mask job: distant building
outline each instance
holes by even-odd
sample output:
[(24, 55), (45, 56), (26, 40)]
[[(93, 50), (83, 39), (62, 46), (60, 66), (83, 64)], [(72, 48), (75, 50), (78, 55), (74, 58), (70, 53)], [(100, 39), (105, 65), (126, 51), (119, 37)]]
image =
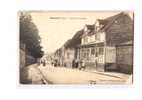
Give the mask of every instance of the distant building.
[(83, 34), (83, 30), (81, 30), (77, 32), (76, 33), (72, 38), (67, 41), (66, 42), (62, 47), (57, 50), (56, 49), (55, 56), (56, 54), (55, 58), (58, 59), (58, 63), (59, 62), (61, 66), (69, 67), (72, 68), (73, 66), (73, 59), (74, 61), (77, 57), (77, 49), (78, 47), (77, 46), (81, 44), (81, 37)]

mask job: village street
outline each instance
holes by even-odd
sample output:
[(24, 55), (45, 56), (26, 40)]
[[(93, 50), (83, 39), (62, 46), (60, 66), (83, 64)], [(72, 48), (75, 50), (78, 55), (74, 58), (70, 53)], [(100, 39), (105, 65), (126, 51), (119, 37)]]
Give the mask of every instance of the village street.
[[(133, 19), (132, 17), (133, 13), (119, 12), (111, 14), (102, 18), (99, 16), (97, 16), (101, 14), (95, 12), (89, 15), (89, 14), (84, 12), (85, 16), (84, 17), (88, 16), (88, 22), (73, 21), (71, 18), (70, 21), (62, 20), (60, 23), (60, 17), (47, 20), (47, 18), (50, 18), (52, 14), (46, 13), (43, 16), (42, 14), (43, 20), (39, 23), (36, 22), (40, 15), (40, 13), (37, 13), (37, 16), (33, 15), (32, 13), (28, 16), (21, 14), (21, 21), (20, 25), (22, 25), (25, 27), (20, 27), (20, 32), (21, 37), (20, 44), (20, 82), (24, 84), (132, 84), (133, 64)], [(25, 18), (29, 18), (34, 16), (33, 21), (28, 23), (32, 23), (26, 28), (27, 24), (25, 26), (25, 21), (30, 19), (23, 19)], [(35, 25), (41, 27), (38, 29), (34, 28), (28, 29), (30, 25), (35, 21)], [(76, 12), (72, 13), (67, 13), (70, 15), (62, 18), (67, 18), (71, 16), (76, 16)], [(57, 31), (53, 30), (56, 25), (60, 26)], [(46, 31), (42, 29), (43, 26), (45, 29), (45, 23), (47, 24)], [(66, 13), (60, 12), (60, 15), (66, 15)], [(39, 30), (39, 35), (37, 30), (34, 33), (34, 29)], [(53, 19), (55, 22), (54, 24), (52, 23)], [(24, 37), (25, 33), (28, 36)], [(25, 32), (29, 29), (29, 31), (27, 33)], [(74, 27), (78, 25), (80, 27)], [(48, 28), (52, 26), (54, 28)], [(62, 32), (64, 34), (58, 34)], [(61, 38), (56, 38), (59, 36)], [(53, 33), (55, 34), (48, 34)]]
[(108, 73), (100, 72), (85, 70), (74, 69), (70, 68), (60, 67), (53, 67), (53, 66), (49, 64), (45, 66), (39, 65), (40, 66), (34, 64), (29, 66), (28, 75), (28, 80), (29, 78), (32, 82), (32, 84), (125, 84), (130, 83), (127, 80), (127, 78), (130, 81), (129, 79), (130, 75), (123, 74), (117, 73)]

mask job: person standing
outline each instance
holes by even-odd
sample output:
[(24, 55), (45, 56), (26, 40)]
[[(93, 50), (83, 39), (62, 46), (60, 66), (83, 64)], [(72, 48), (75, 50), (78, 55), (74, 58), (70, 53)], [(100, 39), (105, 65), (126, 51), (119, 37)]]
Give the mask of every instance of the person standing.
[(72, 62), (72, 68), (75, 68), (75, 59), (73, 59)]
[(80, 61), (80, 65), (79, 69), (82, 70), (80, 69), (85, 69), (85, 61), (83, 59)]
[(78, 68), (79, 64), (79, 60), (77, 58), (75, 61), (75, 68)]
[(81, 68), (85, 69), (85, 62), (86, 61), (82, 60), (82, 64)]

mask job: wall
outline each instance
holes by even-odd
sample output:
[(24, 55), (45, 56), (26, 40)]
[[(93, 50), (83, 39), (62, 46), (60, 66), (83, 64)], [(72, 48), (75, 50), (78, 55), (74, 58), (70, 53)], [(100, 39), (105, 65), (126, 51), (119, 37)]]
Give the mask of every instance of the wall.
[(119, 18), (114, 21), (106, 31), (106, 42), (107, 46), (112, 46), (119, 45), (121, 43), (126, 42), (132, 40), (133, 40), (133, 22), (130, 17), (129, 17), (126, 15), (121, 15)]
[(108, 63), (116, 63), (116, 48), (114, 47), (107, 46), (105, 49), (105, 62)]
[(21, 49), (20, 50), (20, 68), (22, 68), (26, 65), (26, 61), (24, 60), (26, 60), (25, 51)]
[(108, 71), (116, 71), (117, 70), (116, 63), (116, 48), (114, 47), (108, 46), (106, 47), (105, 48), (105, 70)]
[(36, 59), (33, 57), (29, 55), (26, 55), (26, 66), (36, 63)]
[[(106, 52), (106, 70), (114, 70), (118, 71), (118, 69), (122, 71), (119, 72), (129, 72), (127, 71), (132, 68), (127, 68), (130, 66), (125, 62), (129, 63), (125, 60), (130, 58), (133, 58), (128, 56), (129, 55), (123, 54), (119, 55), (118, 53), (116, 56), (116, 52), (117, 50), (109, 48), (107, 47), (115, 47), (115, 46), (123, 43), (129, 41), (133, 40), (133, 22), (131, 18), (128, 16), (123, 14), (117, 18), (110, 26), (106, 31), (106, 47), (107, 45)], [(123, 51), (122, 48), (118, 50), (121, 52), (122, 50), (124, 54), (127, 51), (127, 49), (125, 49), (126, 51)], [(122, 68), (117, 68), (119, 67), (124, 67)], [(123, 58), (119, 57), (122, 56)], [(122, 64), (123, 61), (124, 64)], [(117, 64), (116, 62), (117, 59)], [(119, 61), (119, 65), (118, 63)], [(125, 70), (124, 68), (125, 66)], [(108, 50), (109, 49), (111, 50)], [(121, 62), (121, 65), (120, 63)]]
[(65, 48), (64, 57), (64, 63), (66, 66), (67, 67), (72, 67), (72, 62), (74, 58), (75, 60), (75, 49), (71, 48), (67, 48), (66, 50)]
[(20, 68), (22, 68), (31, 64), (36, 63), (36, 59), (33, 57), (27, 54), (26, 53), (26, 45), (24, 43), (20, 43)]
[(116, 61), (117, 65), (117, 69), (121, 72), (128, 73), (132, 73), (132, 68), (133, 70), (132, 66), (133, 68), (133, 47), (131, 46), (118, 46), (117, 49), (117, 57)]
[(81, 40), (81, 44), (97, 43), (104, 42), (105, 42), (105, 32), (98, 32), (92, 35), (85, 35)]

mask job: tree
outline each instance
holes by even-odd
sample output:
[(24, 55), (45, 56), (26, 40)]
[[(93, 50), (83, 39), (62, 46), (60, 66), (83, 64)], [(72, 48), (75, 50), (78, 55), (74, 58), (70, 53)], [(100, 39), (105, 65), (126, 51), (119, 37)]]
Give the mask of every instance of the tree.
[(27, 13), (23, 12), (21, 12), (20, 15), (20, 20), (19, 18), (20, 22), (20, 41), (21, 43), (25, 43), (26, 45), (26, 49), (28, 53), (29, 54), (36, 58), (39, 58), (43, 56), (44, 52), (43, 53), (42, 48), (40, 44), (41, 39), (38, 33), (39, 33), (37, 28), (35, 24), (33, 23), (31, 15)]

